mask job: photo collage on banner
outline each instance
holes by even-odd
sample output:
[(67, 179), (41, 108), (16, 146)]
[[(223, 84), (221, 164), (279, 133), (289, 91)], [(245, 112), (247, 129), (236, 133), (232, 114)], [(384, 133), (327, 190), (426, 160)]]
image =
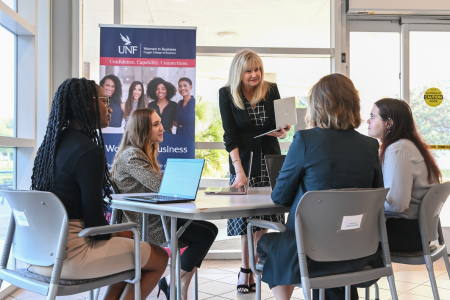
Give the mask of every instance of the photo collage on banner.
[(110, 126), (102, 130), (105, 143), (106, 157), (110, 168), (130, 115), (136, 108), (154, 108), (159, 115), (164, 128), (163, 141), (159, 145), (159, 151), (158, 160), (161, 165), (161, 170), (164, 171), (167, 158), (195, 158), (195, 107), (196, 45), (196, 28), (107, 25), (101, 25), (100, 36), (100, 84), (111, 98), (112, 113)]

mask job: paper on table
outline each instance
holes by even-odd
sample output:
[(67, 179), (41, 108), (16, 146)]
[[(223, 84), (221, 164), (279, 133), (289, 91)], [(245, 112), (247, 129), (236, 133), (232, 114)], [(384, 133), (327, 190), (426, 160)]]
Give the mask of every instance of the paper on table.
[(363, 214), (359, 215), (349, 216), (344, 216), (343, 219), (341, 227), (341, 230), (348, 230), (357, 229), (361, 227), (361, 222), (363, 215)]

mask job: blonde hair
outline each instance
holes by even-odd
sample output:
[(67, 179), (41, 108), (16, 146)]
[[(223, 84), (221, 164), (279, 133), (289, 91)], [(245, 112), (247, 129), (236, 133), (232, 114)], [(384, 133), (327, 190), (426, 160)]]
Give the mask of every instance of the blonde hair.
[(234, 57), (231, 64), (230, 68), (228, 81), (226, 85), (230, 87), (233, 102), (236, 107), (245, 110), (245, 104), (241, 93), (242, 87), (242, 78), (246, 70), (255, 66), (259, 66), (261, 73), (261, 80), (255, 88), (255, 92), (253, 96), (253, 99), (249, 99), (252, 105), (254, 105), (264, 99), (266, 95), (270, 88), (270, 84), (264, 80), (264, 70), (263, 63), (260, 57), (253, 50), (245, 49), (238, 52)]
[(360, 99), (357, 91), (354, 86), (352, 81), (346, 76), (341, 74), (335, 73), (323, 77), (311, 88), (308, 99), (307, 113), (305, 118), (308, 128), (317, 127), (325, 129), (337, 129), (346, 130), (352, 128), (358, 128), (362, 121), (360, 114)]
[(157, 159), (159, 143), (151, 143), (150, 139), (152, 126), (151, 115), (157, 112), (151, 108), (142, 108), (140, 109), (136, 109), (130, 116), (118, 150), (115, 156), (111, 170), (111, 177), (113, 177), (116, 165), (121, 154), (127, 147), (132, 146), (141, 149), (149, 159), (154, 170), (161, 174), (160, 168)]

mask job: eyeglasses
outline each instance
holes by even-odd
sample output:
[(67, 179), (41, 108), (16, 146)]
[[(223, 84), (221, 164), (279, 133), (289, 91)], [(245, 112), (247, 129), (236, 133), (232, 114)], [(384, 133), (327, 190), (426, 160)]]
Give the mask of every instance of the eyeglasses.
[(101, 96), (97, 97), (100, 99), (101, 98), (106, 98), (106, 107), (109, 108), (110, 106), (111, 101), (111, 97), (105, 96)]

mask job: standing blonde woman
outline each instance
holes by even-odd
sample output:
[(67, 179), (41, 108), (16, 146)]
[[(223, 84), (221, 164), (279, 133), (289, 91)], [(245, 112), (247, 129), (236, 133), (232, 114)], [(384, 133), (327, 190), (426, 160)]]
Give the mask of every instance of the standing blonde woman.
[[(281, 154), (278, 138), (285, 138), (290, 125), (286, 130), (280, 127), (280, 131), (271, 133), (259, 138), (253, 137), (276, 128), (275, 121), (274, 105), (273, 101), (281, 98), (276, 84), (264, 81), (264, 69), (262, 60), (255, 52), (246, 49), (237, 53), (232, 61), (227, 85), (219, 90), (219, 102), (224, 132), (225, 149), (230, 153), (229, 165), (230, 171), (230, 186), (235, 187), (240, 187), (247, 184), (247, 177), (250, 176), (250, 187), (270, 186), (266, 170), (264, 155), (269, 154)], [(228, 219), (227, 232), (229, 236), (241, 236), (241, 270), (238, 276), (237, 291), (241, 293), (248, 293), (255, 290), (255, 279), (250, 269), (247, 241), (247, 218)], [(284, 223), (284, 214), (256, 216), (260, 219)], [(254, 227), (255, 244), (266, 230)], [(248, 174), (248, 169), (251, 151), (253, 154), (253, 162), (250, 174)]]
[[(114, 160), (111, 175), (118, 188), (120, 193), (145, 193), (158, 192), (162, 177), (157, 159), (159, 143), (163, 141), (163, 125), (157, 112), (151, 108), (135, 109), (129, 119), (120, 145)], [(196, 269), (200, 267), (203, 260), (216, 237), (218, 230), (214, 224), (204, 221), (193, 221), (186, 229), (180, 238), (189, 245), (181, 257), (181, 296), (183, 300), (187, 299), (188, 288)], [(160, 215), (150, 215), (148, 217), (148, 230), (147, 241), (159, 245), (166, 241)], [(142, 225), (142, 214), (125, 210), (122, 222), (136, 222)], [(166, 298), (169, 299), (169, 290), (165, 277), (159, 281), (159, 288), (166, 294)], [(188, 220), (177, 218), (177, 228), (183, 226)], [(170, 231), (170, 224), (167, 225)]]

